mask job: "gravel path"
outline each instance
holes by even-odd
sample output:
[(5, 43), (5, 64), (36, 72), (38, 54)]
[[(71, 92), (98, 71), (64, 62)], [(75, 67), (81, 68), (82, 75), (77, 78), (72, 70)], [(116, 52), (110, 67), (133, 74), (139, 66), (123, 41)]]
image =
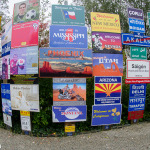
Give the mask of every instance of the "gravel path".
[(71, 137), (33, 137), (26, 135), (22, 135), (14, 134), (9, 131), (2, 129), (0, 129), (0, 139), (1, 149), (4, 150), (150, 150), (150, 123), (145, 122), (145, 123), (136, 124), (118, 129), (112, 129), (112, 130), (93, 133), (79, 135)]

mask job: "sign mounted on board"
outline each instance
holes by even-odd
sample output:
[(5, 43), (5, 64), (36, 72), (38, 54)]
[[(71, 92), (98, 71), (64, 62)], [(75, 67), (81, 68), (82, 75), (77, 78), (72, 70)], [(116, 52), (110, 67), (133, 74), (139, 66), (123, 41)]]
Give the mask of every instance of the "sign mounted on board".
[(144, 110), (140, 110), (138, 111), (132, 111), (128, 112), (128, 120), (138, 119), (143, 118)]
[(7, 115), (8, 114), (3, 113), (3, 119), (5, 124), (11, 127), (12, 127), (12, 120), (11, 116)]

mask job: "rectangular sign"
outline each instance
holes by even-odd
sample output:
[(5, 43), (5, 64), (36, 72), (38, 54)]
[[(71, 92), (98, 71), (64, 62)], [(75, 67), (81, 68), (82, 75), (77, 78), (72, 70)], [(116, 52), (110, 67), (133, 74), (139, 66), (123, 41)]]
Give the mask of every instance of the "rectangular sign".
[(145, 33), (145, 24), (144, 20), (141, 20), (129, 18), (129, 31), (138, 32)]
[(2, 109), (3, 113), (7, 114), (11, 116), (12, 116), (12, 112), (11, 101), (6, 99), (2, 98)]
[(11, 48), (25, 47), (30, 46), (37, 46), (38, 44), (38, 37), (39, 25), (39, 21), (30, 21), (32, 22), (28, 22), (20, 24), (13, 25), (12, 30), (12, 35)]
[(71, 106), (76, 105), (74, 106), (81, 105), (86, 105), (86, 79), (84, 78), (53, 78), (53, 105), (56, 106)]
[(2, 58), (2, 77), (3, 81), (5, 79), (10, 79), (10, 55), (8, 55), (3, 57)]
[(125, 79), (125, 84), (135, 84), (146, 83), (150, 83), (150, 79)]
[(67, 48), (86, 48), (88, 47), (87, 36), (87, 29), (86, 27), (76, 26), (68, 26), (64, 25), (66, 26), (55, 25), (51, 25), (50, 28), (50, 47), (54, 47)]
[(150, 61), (146, 60), (127, 60), (126, 63), (127, 64), (126, 71), (126, 78), (129, 79), (145, 79), (143, 78), (147, 79), (150, 78), (149, 67), (150, 69)]
[(139, 46), (150, 47), (150, 41), (149, 43), (150, 39), (150, 36), (148, 36), (138, 37), (132, 34), (124, 33), (122, 33), (122, 44), (124, 45)]
[(119, 124), (121, 122), (121, 118), (122, 106), (121, 104), (116, 104), (114, 105), (93, 105), (92, 110), (92, 126), (108, 125), (115, 124)]
[(121, 103), (121, 98), (122, 82), (122, 78), (120, 77), (95, 77), (95, 101), (94, 105), (101, 104), (110, 104)]
[(128, 8), (128, 18), (132, 18), (144, 20), (144, 14), (142, 9), (130, 8)]
[(121, 36), (120, 34), (110, 33), (93, 32), (92, 32), (92, 48), (94, 53), (105, 53), (118, 54), (122, 53), (122, 49)]
[(4, 123), (5, 124), (11, 127), (12, 127), (12, 121), (11, 116), (7, 115), (8, 114), (3, 113), (3, 117)]
[(121, 54), (105, 54), (97, 53), (93, 53), (93, 76), (123, 76), (123, 55)]
[(147, 12), (147, 16), (149, 27), (150, 29), (150, 12)]
[(141, 59), (139, 60), (143, 59), (141, 60), (147, 60), (147, 48), (143, 47), (130, 46), (130, 55), (131, 59)]
[(52, 106), (52, 114), (53, 122), (57, 123), (58, 122), (75, 122), (86, 121), (87, 110), (87, 106), (85, 105), (83, 106)]
[(65, 131), (66, 133), (71, 132), (75, 132), (75, 123), (65, 123)]
[(10, 84), (7, 84), (1, 83), (1, 98), (7, 99), (10, 100)]
[(92, 50), (88, 49), (70, 49), (44, 48), (40, 48), (40, 52), (39, 67), (40, 77), (91, 77), (92, 75)]
[(38, 46), (31, 46), (33, 47), (28, 47), (12, 49), (10, 55), (10, 73), (11, 75), (24, 74), (38, 74)]
[(11, 103), (12, 109), (13, 110), (21, 110), (28, 111), (39, 112), (39, 85), (30, 85), (24, 84), (26, 85), (20, 84), (12, 84), (10, 85), (11, 93), (11, 99), (12, 105)]
[(140, 119), (143, 118), (144, 110), (140, 110), (138, 111), (132, 111), (128, 112), (128, 120)]
[(0, 80), (2, 80), (2, 58), (0, 58)]
[(121, 33), (120, 19), (118, 14), (101, 13), (97, 12), (91, 12), (91, 27), (92, 31), (108, 32), (119, 33)]
[(73, 25), (84, 26), (85, 24), (85, 18), (84, 7), (82, 6), (77, 6), (61, 5), (52, 5), (52, 24), (68, 25)]

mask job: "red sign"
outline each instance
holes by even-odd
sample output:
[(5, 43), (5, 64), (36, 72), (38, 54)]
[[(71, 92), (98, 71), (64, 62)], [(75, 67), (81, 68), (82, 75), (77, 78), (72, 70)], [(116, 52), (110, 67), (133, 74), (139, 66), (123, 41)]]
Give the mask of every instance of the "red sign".
[(30, 22), (29, 22), (13, 25), (12, 29), (12, 33), (11, 48), (25, 47), (30, 46), (34, 46), (38, 45), (38, 37), (39, 25), (39, 21), (32, 21)]
[(134, 111), (128, 112), (128, 120), (138, 119), (143, 118), (144, 110), (139, 110), (141, 111)]
[(150, 83), (150, 79), (125, 79), (125, 84), (135, 84), (146, 83)]

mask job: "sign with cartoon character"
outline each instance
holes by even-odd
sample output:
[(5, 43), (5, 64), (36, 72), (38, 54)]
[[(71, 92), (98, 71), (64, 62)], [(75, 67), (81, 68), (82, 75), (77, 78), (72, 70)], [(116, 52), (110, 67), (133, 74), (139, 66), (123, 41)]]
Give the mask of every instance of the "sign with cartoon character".
[(85, 18), (84, 7), (82, 6), (77, 6), (61, 5), (52, 5), (52, 24), (67, 25), (71, 25), (84, 26), (85, 24)]

